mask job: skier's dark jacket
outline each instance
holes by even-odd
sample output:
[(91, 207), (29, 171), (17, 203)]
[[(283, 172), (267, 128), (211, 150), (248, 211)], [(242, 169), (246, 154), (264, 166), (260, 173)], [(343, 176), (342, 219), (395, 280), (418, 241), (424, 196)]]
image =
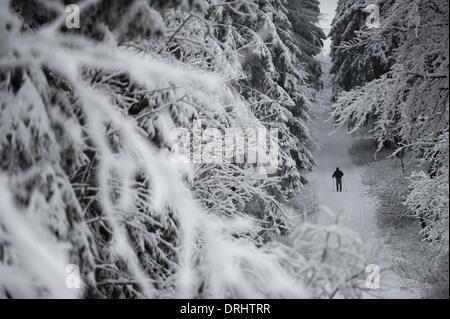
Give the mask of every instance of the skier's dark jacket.
[(345, 174), (341, 171), (337, 169), (335, 169), (337, 170), (333, 173), (332, 178), (341, 179), (344, 175)]

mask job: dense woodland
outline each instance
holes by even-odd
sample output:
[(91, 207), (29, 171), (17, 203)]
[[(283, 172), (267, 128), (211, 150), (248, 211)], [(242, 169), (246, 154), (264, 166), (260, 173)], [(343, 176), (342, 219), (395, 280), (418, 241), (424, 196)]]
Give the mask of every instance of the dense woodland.
[[(311, 107), (320, 72), (319, 65), (312, 58), (321, 48), (325, 35), (315, 25), (319, 17), (318, 1), (137, 1), (118, 1), (80, 2), (81, 21), (79, 30), (65, 27), (65, 5), (60, 1), (1, 1), (1, 111), (0, 121), (2, 186), (0, 242), (0, 292), (2, 297), (94, 297), (98, 298), (237, 297), (329, 297), (338, 294), (357, 296), (365, 263), (361, 246), (354, 234), (338, 227), (327, 228), (310, 224), (292, 225), (283, 205), (300, 191), (305, 182), (304, 173), (312, 168), (314, 161), (311, 155), (312, 142), (308, 127)], [(172, 165), (171, 129), (191, 126), (197, 120), (207, 127), (274, 127), (278, 129), (280, 164), (275, 174), (254, 175), (254, 167), (227, 162), (216, 164)], [(65, 287), (67, 263), (80, 268), (82, 287), (78, 291)], [(333, 236), (345, 238), (345, 243), (336, 245), (328, 239)], [(285, 243), (270, 239), (276, 234), (290, 237)], [(292, 14), (289, 9), (306, 13)]]
[[(358, 298), (363, 292), (368, 255), (359, 236), (337, 224), (326, 226), (309, 223), (294, 223), (287, 207), (292, 197), (302, 198), (307, 174), (314, 166), (311, 124), (317, 92), (321, 87), (321, 65), (314, 57), (321, 52), (326, 35), (317, 25), (320, 19), (319, 0), (174, 0), (58, 1), (14, 0), (0, 2), (0, 298), (182, 298)], [(365, 30), (361, 1), (340, 0), (333, 28), (334, 115), (338, 127), (367, 130), (380, 146), (392, 150), (392, 158), (415, 164), (416, 169), (407, 176), (409, 183), (403, 204), (420, 225), (438, 263), (448, 258), (448, 27), (448, 2), (443, 0), (424, 1), (390, 0), (381, 2), (383, 28)], [(258, 167), (229, 160), (218, 163), (179, 163), (171, 134), (178, 128), (190, 129), (200, 123), (202, 129), (254, 128), (277, 129), (279, 163), (276, 173), (256, 174)], [(69, 2), (80, 6), (80, 28), (68, 28), (65, 22)], [(67, 287), (68, 274), (81, 274), (79, 290)], [(212, 147), (210, 140), (202, 138), (200, 148)]]
[(377, 192), (385, 209), (390, 210), (397, 228), (412, 222), (419, 225), (421, 234), (427, 244), (426, 257), (430, 264), (425, 270), (420, 263), (416, 264), (416, 271), (428, 273), (437, 266), (441, 276), (438, 284), (443, 285), (442, 293), (448, 297), (449, 207), (449, 3), (445, 0), (422, 1), (392, 0), (380, 1), (380, 28), (366, 28), (365, 1), (340, 0), (331, 32), (332, 42), (332, 66), (334, 90), (334, 113), (338, 126), (346, 126), (352, 132), (363, 131), (375, 141), (377, 152), (388, 150), (390, 160), (399, 162), (397, 173), (385, 167), (392, 175), (378, 181), (378, 187), (385, 188), (384, 192)]

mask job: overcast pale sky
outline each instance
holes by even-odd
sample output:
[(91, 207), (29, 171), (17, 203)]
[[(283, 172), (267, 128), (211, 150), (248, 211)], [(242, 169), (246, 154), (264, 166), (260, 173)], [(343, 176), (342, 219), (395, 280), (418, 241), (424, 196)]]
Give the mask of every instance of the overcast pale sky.
[[(338, 0), (320, 0), (320, 7), (322, 15), (322, 18), (320, 23), (319, 24), (324, 30), (327, 35), (330, 29), (331, 23), (335, 14), (335, 8), (336, 10)], [(324, 50), (329, 53), (330, 42), (328, 39), (325, 41)]]

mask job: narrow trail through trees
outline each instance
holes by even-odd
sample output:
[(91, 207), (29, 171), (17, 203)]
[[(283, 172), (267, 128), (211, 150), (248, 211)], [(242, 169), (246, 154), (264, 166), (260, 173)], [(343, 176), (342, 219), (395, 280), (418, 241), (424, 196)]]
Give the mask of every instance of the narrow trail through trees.
[[(328, 66), (324, 64), (324, 88), (318, 98), (316, 109), (323, 110), (323, 114), (315, 120), (316, 138), (319, 146), (314, 156), (318, 164), (308, 178), (317, 194), (320, 210), (315, 218), (315, 222), (322, 225), (328, 225), (334, 223), (338, 220), (340, 224), (360, 234), (370, 255), (370, 260), (381, 269), (380, 289), (369, 290), (365, 297), (370, 298), (417, 298), (418, 296), (415, 292), (405, 287), (405, 282), (391, 269), (394, 263), (391, 251), (383, 242), (383, 234), (377, 226), (376, 217), (376, 202), (368, 193), (363, 180), (363, 173), (367, 166), (359, 166), (354, 163), (348, 151), (352, 145), (352, 136), (343, 130), (332, 133), (334, 130), (333, 121), (329, 120), (331, 107), (331, 87)], [(336, 192), (335, 182), (331, 177), (337, 166), (344, 172), (344, 180), (346, 187), (342, 192)], [(330, 215), (329, 211), (333, 212), (334, 216)]]

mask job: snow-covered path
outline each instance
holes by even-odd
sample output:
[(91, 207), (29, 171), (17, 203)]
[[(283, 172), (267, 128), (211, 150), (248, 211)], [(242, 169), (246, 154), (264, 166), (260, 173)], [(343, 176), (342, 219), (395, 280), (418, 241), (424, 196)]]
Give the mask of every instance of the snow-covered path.
[[(375, 216), (375, 202), (366, 192), (366, 188), (363, 182), (363, 172), (368, 167), (354, 164), (348, 151), (352, 144), (352, 137), (343, 130), (330, 134), (334, 129), (332, 121), (327, 121), (331, 107), (330, 95), (331, 91), (327, 74), (324, 75), (325, 88), (318, 100), (321, 105), (317, 105), (318, 109), (324, 110), (324, 115), (315, 121), (316, 138), (320, 148), (313, 154), (318, 164), (307, 177), (314, 187), (321, 208), (319, 214), (315, 217), (317, 223), (324, 225), (335, 223), (337, 215), (341, 224), (359, 233), (364, 240), (367, 249), (375, 257), (370, 261), (384, 269), (389, 268), (393, 264), (391, 252), (388, 247), (384, 245), (382, 232), (378, 229)], [(414, 292), (405, 288), (402, 279), (390, 269), (384, 271), (380, 281), (380, 289), (371, 291), (367, 297), (390, 298), (418, 298)], [(344, 192), (336, 192), (335, 180), (330, 177), (337, 166), (344, 172)], [(328, 210), (334, 212), (336, 216), (329, 216)]]
[[(332, 121), (324, 122), (324, 119), (318, 119), (316, 127), (318, 134), (317, 138), (321, 149), (314, 154), (317, 161), (317, 165), (312, 173), (308, 177), (309, 181), (313, 184), (316, 189), (320, 205), (328, 208), (339, 216), (341, 222), (347, 227), (367, 236), (373, 236), (377, 231), (374, 213), (374, 203), (372, 199), (365, 194), (365, 190), (362, 179), (363, 167), (354, 164), (348, 152), (352, 143), (352, 136), (340, 131), (330, 135), (328, 134), (333, 131)], [(330, 177), (337, 166), (345, 173), (343, 178), (344, 184), (344, 188), (343, 192), (336, 192), (335, 180)], [(330, 224), (336, 220), (322, 209), (317, 218), (318, 224)]]

